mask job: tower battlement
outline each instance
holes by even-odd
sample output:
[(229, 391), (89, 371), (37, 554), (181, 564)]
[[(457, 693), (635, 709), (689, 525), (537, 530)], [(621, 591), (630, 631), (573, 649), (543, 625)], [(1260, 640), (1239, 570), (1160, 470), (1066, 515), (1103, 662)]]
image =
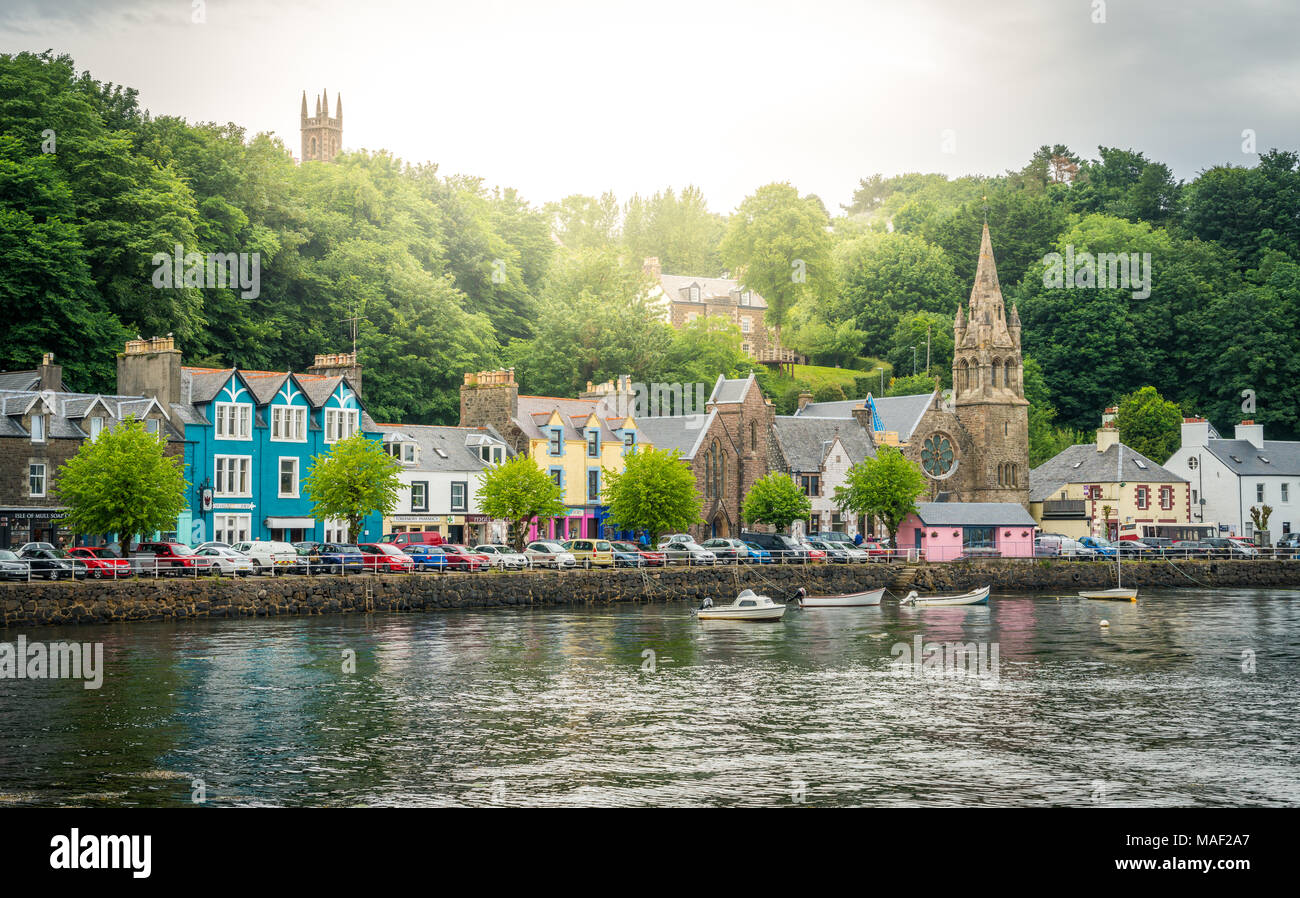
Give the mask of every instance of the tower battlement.
[(331, 117), (329, 113), (328, 93), (324, 91), (316, 97), (315, 114), (309, 116), (306, 91), (302, 96), (300, 119), (301, 145), (301, 162), (314, 161), (330, 162), (342, 150), (342, 108), (341, 95), (336, 97), (336, 115)]

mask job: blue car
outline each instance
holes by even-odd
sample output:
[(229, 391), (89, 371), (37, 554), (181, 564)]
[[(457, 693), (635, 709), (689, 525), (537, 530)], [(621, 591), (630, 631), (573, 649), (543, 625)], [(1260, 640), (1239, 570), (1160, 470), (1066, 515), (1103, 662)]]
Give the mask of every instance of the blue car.
[(365, 556), (356, 545), (333, 543), (318, 543), (305, 542), (294, 544), (297, 549), (305, 549), (309, 560), (311, 573), (360, 573), (365, 571)]
[(745, 544), (750, 551), (749, 559), (750, 563), (768, 564), (773, 563), (773, 559), (771, 553), (767, 550), (759, 546), (755, 543), (746, 541)]
[(1115, 546), (1108, 540), (1101, 538), (1089, 536), (1079, 538), (1078, 543), (1087, 548), (1092, 549), (1095, 555), (1102, 557), (1115, 557), (1117, 553)]
[(449, 559), (440, 546), (419, 543), (402, 546), (402, 550), (411, 557), (417, 571), (445, 571), (450, 567)]

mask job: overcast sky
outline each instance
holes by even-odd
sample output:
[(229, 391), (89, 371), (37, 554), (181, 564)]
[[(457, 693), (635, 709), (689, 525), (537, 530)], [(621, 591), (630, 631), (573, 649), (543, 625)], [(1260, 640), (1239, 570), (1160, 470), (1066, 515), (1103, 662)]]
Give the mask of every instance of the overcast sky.
[(206, 0), (203, 25), (191, 21), (200, 0), (0, 0), (0, 49), (67, 52), (96, 78), (135, 87), (153, 114), (241, 124), (250, 132), (273, 131), (299, 154), (298, 117), (302, 91), (344, 96), (344, 148), (387, 149), (408, 161), (436, 161), (444, 174), (465, 173), (520, 190), (533, 202), (613, 189), (619, 198), (697, 183), (716, 211), (727, 212), (759, 185), (781, 179), (820, 196), (831, 209), (848, 200), (859, 178), (877, 172), (997, 173), (1022, 166), (1041, 144), (1062, 143), (1091, 158), (1099, 144), (1132, 147), (1171, 165), (1182, 179), (1216, 163), (1254, 164), (1256, 156), (1242, 152), (1242, 130), (1254, 129), (1260, 148), (1300, 148), (1300, 1), (1109, 0), (1099, 25), (1100, 0), (783, 0), (658, 0), (649, 4), (610, 0), (273, 0)]

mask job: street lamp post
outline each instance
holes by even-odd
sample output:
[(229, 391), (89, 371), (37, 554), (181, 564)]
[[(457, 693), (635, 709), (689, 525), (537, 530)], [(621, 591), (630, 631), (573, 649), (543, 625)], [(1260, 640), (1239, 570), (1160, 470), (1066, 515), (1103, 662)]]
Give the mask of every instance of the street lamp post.
[(883, 366), (879, 366), (876, 370), (880, 372), (880, 393), (882, 396), (884, 391), (883, 370), (884, 372)]

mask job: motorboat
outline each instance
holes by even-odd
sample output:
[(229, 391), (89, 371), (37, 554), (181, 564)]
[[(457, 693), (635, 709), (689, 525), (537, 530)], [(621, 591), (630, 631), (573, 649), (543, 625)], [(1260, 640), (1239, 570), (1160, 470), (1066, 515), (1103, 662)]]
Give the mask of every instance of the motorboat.
[(715, 606), (706, 598), (704, 607), (695, 612), (699, 620), (775, 621), (781, 619), (787, 606), (774, 602), (769, 596), (756, 594), (750, 589), (745, 589), (737, 595), (735, 601), (729, 604)]
[(910, 591), (904, 598), (900, 600), (900, 605), (910, 605), (916, 607), (956, 606), (971, 605), (982, 605), (988, 603), (990, 587), (986, 586), (967, 593), (951, 596), (919, 596), (915, 590)]
[(805, 589), (801, 587), (798, 592), (798, 603), (803, 608), (822, 608), (876, 606), (880, 605), (884, 591), (884, 587), (877, 589), (845, 594), (808, 596)]

